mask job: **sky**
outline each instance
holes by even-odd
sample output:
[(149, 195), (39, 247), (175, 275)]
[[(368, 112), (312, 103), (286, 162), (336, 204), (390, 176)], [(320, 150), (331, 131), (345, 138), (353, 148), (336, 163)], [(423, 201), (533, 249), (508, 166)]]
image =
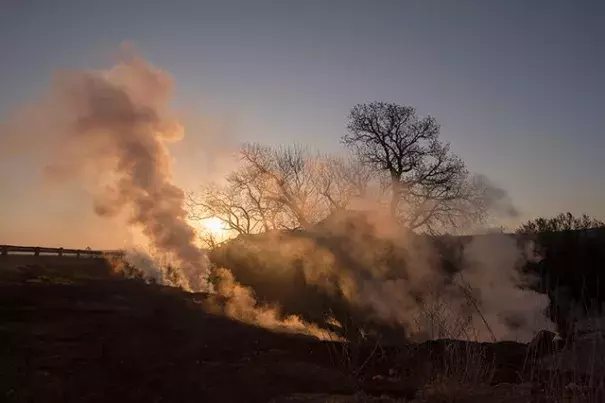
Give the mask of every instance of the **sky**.
[[(605, 157), (605, 112), (605, 4), (599, 0), (415, 1), (288, 1), (153, 1), (0, 0), (0, 119), (7, 120), (22, 107), (35, 100), (49, 87), (54, 73), (63, 69), (109, 67), (121, 43), (130, 40), (149, 61), (171, 73), (176, 83), (174, 105), (188, 117), (184, 142), (174, 146), (176, 182), (188, 190), (220, 171), (221, 164), (212, 150), (230, 147), (246, 140), (275, 145), (297, 143), (325, 152), (340, 152), (348, 112), (354, 104), (379, 100), (414, 106), (420, 115), (433, 115), (441, 125), (441, 136), (467, 164), (470, 171), (484, 174), (507, 191), (524, 218), (553, 215), (561, 212), (586, 213), (605, 220)], [(22, 156), (4, 157), (0, 164), (0, 243), (32, 243), (53, 245), (74, 240), (107, 248), (114, 224), (92, 216), (83, 189), (64, 190), (70, 195), (32, 191), (43, 167)], [(72, 239), (60, 238), (66, 227), (72, 229)], [(0, 149), (6, 139), (0, 131)]]

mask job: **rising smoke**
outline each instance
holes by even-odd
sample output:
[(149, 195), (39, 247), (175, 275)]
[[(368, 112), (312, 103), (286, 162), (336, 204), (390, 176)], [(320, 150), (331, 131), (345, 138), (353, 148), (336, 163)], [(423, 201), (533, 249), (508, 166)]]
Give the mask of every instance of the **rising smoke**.
[[(483, 341), (510, 340), (528, 341), (541, 329), (554, 329), (554, 324), (546, 317), (549, 298), (530, 289), (532, 279), (522, 272), (523, 251), (510, 236), (499, 234), (463, 238), (453, 238), (447, 248), (460, 252), (449, 260), (457, 267), (448, 272), (433, 238), (404, 232), (384, 215), (368, 212), (344, 212), (335, 215), (314, 229), (287, 234), (277, 233), (252, 236), (224, 247), (222, 251), (214, 253), (210, 258), (232, 269), (236, 277), (255, 289), (263, 299), (279, 301), (287, 312), (301, 313), (333, 307), (344, 301), (350, 309), (338, 320), (343, 321), (351, 314), (362, 328), (364, 323), (381, 323), (389, 327), (402, 329), (409, 338), (418, 340), (440, 338), (466, 339)], [(322, 294), (330, 296), (327, 303), (316, 305)]]
[[(167, 144), (183, 139), (183, 129), (169, 107), (172, 89), (172, 80), (168, 73), (156, 68), (137, 55), (130, 55), (109, 70), (65, 72), (56, 78), (50, 98), (33, 113), (28, 110), (28, 118), (46, 130), (6, 131), (15, 135), (10, 137), (13, 149), (23, 151), (29, 140), (37, 139), (41, 147), (27, 151), (32, 155), (43, 149), (51, 156), (45, 171), (47, 182), (54, 184), (79, 182), (92, 193), (94, 201), (93, 209), (97, 215), (109, 218), (124, 217), (129, 226), (142, 233), (150, 242), (127, 251), (126, 261), (118, 260), (113, 263), (116, 271), (126, 272), (129, 267), (144, 270), (145, 278), (192, 291), (207, 290), (208, 261), (205, 252), (196, 245), (197, 233), (188, 222), (184, 192), (172, 182), (171, 157)], [(322, 339), (338, 340), (337, 336), (293, 315), (282, 317), (278, 307), (264, 306), (257, 303), (251, 290), (236, 282), (227, 270), (222, 270), (220, 286), (217, 290), (222, 302), (213, 307), (231, 318), (278, 331), (307, 334)], [(34, 137), (34, 133), (45, 133), (43, 137)]]
[[(476, 238), (464, 246), (459, 271), (453, 275), (443, 271), (436, 249), (424, 238), (403, 232), (390, 220), (374, 213), (331, 222), (303, 234), (281, 234), (277, 240), (271, 233), (247, 245), (233, 243), (243, 261), (261, 266), (272, 266), (276, 271), (264, 271), (259, 283), (277, 285), (270, 281), (296, 261), (305, 287), (316, 287), (328, 296), (337, 296), (372, 320), (404, 327), (409, 334), (418, 338), (452, 337), (484, 340), (499, 339), (529, 339), (537, 330), (554, 327), (544, 314), (548, 303), (547, 297), (529, 290), (528, 280), (518, 268), (522, 255), (510, 239), (499, 237)], [(167, 73), (154, 67), (138, 56), (130, 56), (110, 69), (98, 71), (76, 71), (62, 74), (55, 80), (52, 99), (54, 115), (52, 124), (59, 128), (52, 143), (58, 145), (47, 168), (48, 178), (56, 182), (84, 181), (94, 196), (94, 211), (102, 217), (125, 217), (128, 224), (141, 230), (148, 239), (153, 252), (182, 269), (183, 282), (176, 284), (193, 291), (204, 289), (209, 268), (206, 254), (196, 246), (196, 232), (187, 221), (184, 192), (172, 183), (171, 160), (167, 144), (183, 138), (183, 129), (170, 109), (172, 81)], [(286, 314), (282, 316), (279, 309), (260, 306), (254, 297), (259, 287), (248, 288), (237, 282), (238, 277), (223, 269), (218, 271), (221, 279), (217, 291), (226, 298), (223, 312), (234, 318), (267, 327), (311, 334), (321, 338), (333, 336), (300, 317)], [(146, 262), (162, 281), (168, 277), (156, 260)], [(291, 297), (298, 295), (296, 289), (281, 287)], [(224, 261), (226, 267), (237, 271), (238, 263)], [(301, 298), (303, 305), (314, 300)], [(276, 298), (275, 304), (283, 304), (283, 300)]]
[(215, 273), (220, 280), (218, 284), (217, 291), (220, 296), (224, 297), (224, 301), (218, 304), (214, 304), (210, 309), (215, 309), (220, 306), (220, 312), (234, 319), (247, 323), (282, 332), (304, 334), (315, 337), (321, 340), (328, 340), (333, 341), (342, 340), (341, 337), (334, 333), (302, 319), (297, 315), (283, 315), (278, 306), (263, 305), (258, 303), (251, 288), (243, 286), (235, 280), (231, 272), (223, 268), (219, 268)]
[(186, 280), (185, 288), (196, 290), (203, 288), (207, 265), (205, 254), (195, 245), (196, 233), (186, 221), (187, 213), (184, 207), (184, 192), (172, 183), (170, 154), (165, 143), (181, 140), (184, 130), (169, 110), (168, 103), (171, 97), (172, 81), (167, 73), (155, 68), (140, 57), (132, 56), (107, 71), (75, 71), (58, 76), (54, 86), (54, 98), (64, 113), (64, 129), (57, 141), (61, 146), (56, 159), (48, 166), (47, 173), (54, 181), (87, 180), (95, 196), (94, 209), (98, 215), (109, 217), (125, 213), (129, 224), (139, 228), (149, 240), (153, 249), (172, 258), (182, 270)]

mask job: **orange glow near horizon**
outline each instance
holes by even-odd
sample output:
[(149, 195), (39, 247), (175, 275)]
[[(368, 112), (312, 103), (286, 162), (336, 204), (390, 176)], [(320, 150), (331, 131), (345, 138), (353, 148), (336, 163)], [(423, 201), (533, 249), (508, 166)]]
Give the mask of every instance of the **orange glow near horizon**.
[(216, 217), (210, 217), (202, 220), (201, 224), (204, 230), (208, 232), (214, 237), (220, 239), (225, 239), (228, 235), (228, 231), (225, 223), (220, 218)]

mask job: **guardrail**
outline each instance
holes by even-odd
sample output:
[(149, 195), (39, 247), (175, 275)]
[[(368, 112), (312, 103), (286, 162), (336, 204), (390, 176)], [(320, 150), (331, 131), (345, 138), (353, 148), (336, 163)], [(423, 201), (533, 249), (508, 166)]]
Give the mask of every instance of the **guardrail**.
[(57, 248), (24, 246), (8, 245), (0, 245), (0, 256), (17, 255), (26, 255), (30, 254), (35, 256), (46, 255), (68, 256), (83, 257), (102, 258), (108, 256), (120, 256), (124, 254), (124, 252), (120, 250), (105, 250), (77, 249)]

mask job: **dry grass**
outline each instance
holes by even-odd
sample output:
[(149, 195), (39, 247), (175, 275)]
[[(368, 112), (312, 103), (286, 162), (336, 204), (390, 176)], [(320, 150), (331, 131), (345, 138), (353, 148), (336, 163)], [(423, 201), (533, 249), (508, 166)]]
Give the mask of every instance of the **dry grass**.
[[(495, 361), (478, 343), (445, 343), (445, 348), (435, 356), (419, 361), (409, 360), (422, 354), (414, 346), (409, 346), (396, 353), (403, 362), (392, 362), (393, 367), (376, 376), (375, 363), (385, 356), (385, 351), (379, 340), (371, 341), (363, 335), (362, 329), (349, 318), (340, 325), (342, 334), (347, 341), (343, 343), (336, 339), (326, 345), (335, 367), (344, 374), (362, 390), (366, 389), (368, 379), (373, 380), (378, 378), (386, 389), (408, 395), (410, 389), (414, 390), (415, 402), (433, 402), (438, 403), (500, 401), (571, 403), (596, 403), (605, 401), (605, 340), (591, 339), (582, 340), (571, 343), (565, 351), (547, 357), (527, 356), (524, 370), (519, 373), (519, 384), (502, 383), (494, 385)], [(477, 333), (472, 327), (472, 320), (468, 317), (458, 319), (453, 310), (437, 297), (416, 320), (417, 334), (424, 334), (430, 339), (445, 338), (473, 340)], [(129, 278), (142, 279), (142, 273), (125, 262), (113, 262), (114, 270)], [(487, 329), (493, 334), (478, 305), (470, 292), (465, 294), (471, 311), (475, 311), (483, 320)], [(376, 401), (361, 392), (353, 401)], [(413, 368), (405, 373), (400, 369), (413, 361)], [(329, 397), (337, 400), (307, 400), (312, 401), (342, 401), (337, 397)], [(593, 329), (595, 334), (605, 329)], [(380, 393), (380, 387), (372, 392)]]
[[(378, 377), (389, 392), (411, 388), (415, 389), (413, 400), (399, 400), (421, 403), (505, 402), (576, 403), (605, 403), (605, 339), (595, 335), (605, 334), (601, 328), (592, 328), (593, 337), (579, 334), (561, 351), (543, 356), (533, 355), (534, 351), (528, 349), (524, 364), (519, 370), (515, 383), (496, 383), (495, 375), (497, 368), (494, 355), (488, 354), (484, 345), (470, 342), (443, 342), (444, 347), (430, 357), (425, 357), (420, 350), (421, 344), (406, 348), (402, 347), (398, 354), (401, 362), (392, 362), (393, 368)], [(372, 342), (374, 346), (368, 354), (368, 344), (359, 337), (359, 329), (346, 329), (349, 343), (336, 343), (329, 346), (335, 365), (357, 381), (361, 388), (365, 387), (363, 380), (371, 361), (376, 360), (385, 352), (379, 341)], [(413, 367), (405, 375), (400, 369), (406, 367)], [(381, 390), (373, 390), (372, 394), (379, 394)], [(430, 320), (435, 321), (436, 315), (431, 315)], [(440, 324), (441, 328), (447, 332), (445, 325)]]

